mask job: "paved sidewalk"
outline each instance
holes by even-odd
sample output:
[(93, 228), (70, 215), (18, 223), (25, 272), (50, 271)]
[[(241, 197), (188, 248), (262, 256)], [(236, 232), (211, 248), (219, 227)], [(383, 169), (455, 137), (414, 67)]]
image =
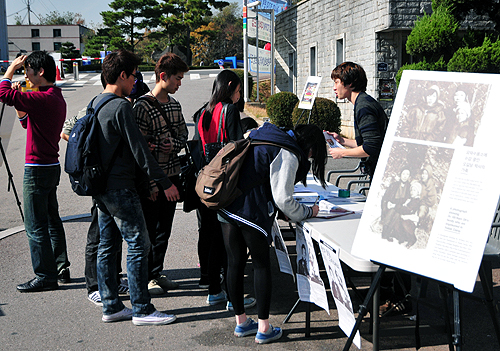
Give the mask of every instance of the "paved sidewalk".
[[(280, 273), (273, 258), (273, 295), (271, 309), (271, 323), (284, 329), (284, 338), (270, 346), (254, 344), (254, 337), (239, 338), (233, 337), (234, 318), (231, 312), (226, 311), (224, 305), (210, 306), (206, 304), (207, 291), (198, 288), (199, 271), (197, 267), (197, 233), (195, 213), (187, 214), (178, 209), (166, 261), (168, 277), (180, 283), (180, 289), (169, 292), (164, 296), (154, 297), (153, 302), (158, 309), (178, 315), (178, 320), (171, 325), (141, 327), (135, 326), (129, 321), (104, 324), (101, 320), (101, 309), (87, 300), (84, 278), (84, 250), (89, 217), (65, 222), (73, 283), (61, 286), (59, 291), (24, 294), (17, 292), (15, 286), (33, 277), (25, 232), (20, 232), (0, 240), (0, 350), (7, 350), (192, 350), (231, 350), (246, 347), (280, 350), (341, 350), (347, 338), (338, 327), (337, 314), (330, 296), (331, 315), (313, 306), (312, 321), (312, 333), (310, 339), (304, 336), (305, 303), (301, 303), (288, 324), (281, 324), (284, 318), (297, 299), (296, 287), (291, 276)], [(463, 314), (464, 344), (463, 350), (498, 350), (486, 307), (478, 303), (468, 300)], [(406, 317), (382, 318), (381, 350), (409, 350), (414, 348), (413, 323)], [(442, 316), (437, 312), (424, 309), (421, 314), (422, 350), (447, 350), (447, 341), (442, 326)], [(371, 350), (372, 346), (368, 320), (361, 325), (362, 350)], [(253, 295), (251, 263), (247, 267), (246, 293)], [(291, 253), (291, 261), (296, 260), (293, 237), (286, 235), (287, 245)], [(357, 278), (356, 283), (367, 286), (370, 282), (365, 278)], [(255, 307), (248, 311), (250, 316), (256, 318), (256, 311)], [(123, 296), (126, 305), (130, 307), (129, 296)], [(431, 286), (428, 291), (431, 296), (436, 290)], [(498, 268), (493, 279), (498, 282)], [(498, 288), (494, 290), (498, 299)]]

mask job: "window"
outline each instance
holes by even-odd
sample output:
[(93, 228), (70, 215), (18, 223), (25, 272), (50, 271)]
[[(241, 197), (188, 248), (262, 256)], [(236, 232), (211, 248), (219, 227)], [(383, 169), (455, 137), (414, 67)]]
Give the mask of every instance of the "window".
[(295, 57), (294, 52), (290, 52), (288, 56), (288, 90), (291, 92), (295, 92), (294, 89), (295, 66)]
[(61, 29), (53, 29), (53, 37), (61, 37)]
[(40, 37), (40, 33), (39, 29), (31, 29), (31, 37)]
[(312, 47), (310, 47), (310, 76), (316, 76), (316, 47), (314, 46)]
[(62, 45), (61, 42), (54, 42), (54, 51), (59, 51)]
[(38, 42), (32, 42), (32, 51), (39, 51), (40, 49), (40, 43)]
[(342, 38), (336, 40), (336, 62), (335, 66), (337, 66), (344, 62), (344, 39)]

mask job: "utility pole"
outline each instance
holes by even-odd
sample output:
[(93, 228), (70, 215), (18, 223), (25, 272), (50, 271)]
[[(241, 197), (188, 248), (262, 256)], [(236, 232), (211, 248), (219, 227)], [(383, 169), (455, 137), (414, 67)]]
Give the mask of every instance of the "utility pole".
[(30, 0), (25, 0), (26, 6), (27, 4), (28, 18), (28, 25), (32, 25), (30, 17), (31, 9), (30, 4)]

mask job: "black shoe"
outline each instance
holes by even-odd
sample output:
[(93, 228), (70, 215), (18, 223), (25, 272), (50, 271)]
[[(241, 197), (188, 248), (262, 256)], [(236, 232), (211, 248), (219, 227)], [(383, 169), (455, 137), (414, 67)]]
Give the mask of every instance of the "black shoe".
[(66, 284), (71, 283), (70, 272), (69, 268), (64, 268), (58, 275), (58, 282), (64, 284)]
[(42, 291), (57, 290), (59, 287), (57, 282), (47, 282), (43, 280), (41, 280), (37, 278), (33, 278), (33, 279), (23, 284), (21, 284), (17, 286), (17, 290), (21, 292), (37, 292)]
[(199, 287), (202, 289), (208, 289), (209, 287), (209, 279), (208, 274), (202, 274), (200, 279), (199, 282)]

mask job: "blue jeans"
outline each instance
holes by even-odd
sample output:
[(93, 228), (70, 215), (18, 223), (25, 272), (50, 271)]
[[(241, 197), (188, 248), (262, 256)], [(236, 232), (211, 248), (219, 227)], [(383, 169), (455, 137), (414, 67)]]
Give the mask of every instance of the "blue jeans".
[(118, 189), (114, 190), (108, 190), (103, 194), (95, 196), (99, 212), (98, 217), (100, 237), (97, 260), (98, 285), (103, 305), (103, 313), (109, 315), (120, 311), (125, 307), (118, 297), (117, 260), (118, 248), (121, 244), (121, 236), (128, 244), (127, 260), (127, 272), (130, 296), (134, 316), (138, 317), (148, 315), (154, 312), (155, 308), (151, 303), (151, 299), (148, 289), (148, 255), (150, 247), (150, 242), (139, 198), (135, 190), (125, 189)]
[(23, 192), (25, 223), (24, 222), (30, 248), (32, 264), (35, 275), (40, 279), (52, 282), (57, 281), (57, 275), (65, 268), (69, 267), (70, 263), (68, 260), (65, 234), (62, 222), (59, 216), (58, 209), (57, 195), (56, 193), (59, 182), (61, 170), (59, 165), (53, 166), (29, 166), (25, 167), (23, 183)]

